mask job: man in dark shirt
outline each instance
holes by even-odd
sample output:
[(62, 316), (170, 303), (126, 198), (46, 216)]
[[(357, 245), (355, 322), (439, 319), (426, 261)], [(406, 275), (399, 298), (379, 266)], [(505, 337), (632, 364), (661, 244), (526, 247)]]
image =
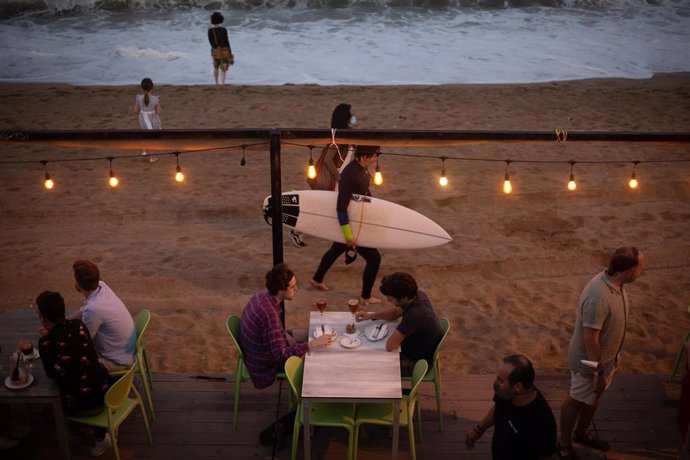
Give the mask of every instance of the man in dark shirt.
[(361, 305), (381, 303), (379, 299), (372, 297), (371, 293), (380, 264), (381, 258), (377, 249), (357, 246), (357, 235), (353, 235), (347, 211), (349, 204), (354, 194), (372, 196), (369, 190), (370, 178), (368, 166), (374, 164), (380, 151), (380, 147), (376, 146), (359, 145), (356, 149), (353, 160), (344, 168), (340, 176), (336, 210), (339, 223), (341, 227), (346, 243), (334, 242), (327, 252), (323, 255), (318, 268), (311, 281), (311, 285), (317, 289), (325, 291), (330, 289), (323, 282), (326, 273), (337, 259), (350, 248), (365, 258), (366, 264), (363, 276), (363, 282), (361, 294)]
[(380, 312), (357, 312), (356, 317), (357, 321), (382, 319), (387, 320), (397, 319), (402, 316), (402, 320), (386, 342), (386, 348), (389, 352), (401, 349), (401, 372), (403, 376), (410, 376), (416, 360), (425, 359), (429, 364), (433, 364), (433, 355), (442, 335), (438, 319), (427, 295), (419, 289), (415, 280), (410, 274), (403, 272), (397, 272), (383, 277), (381, 282), (380, 291), (394, 307)]
[(503, 358), (494, 383), (494, 404), (482, 420), (466, 433), (466, 448), (472, 449), (475, 443), (489, 427), (494, 426), (494, 432), (492, 442), (492, 459), (497, 460), (533, 460), (554, 458), (557, 436), (555, 419), (551, 409), (544, 397), (534, 385), (535, 372), (530, 360), (522, 355), (516, 354)]

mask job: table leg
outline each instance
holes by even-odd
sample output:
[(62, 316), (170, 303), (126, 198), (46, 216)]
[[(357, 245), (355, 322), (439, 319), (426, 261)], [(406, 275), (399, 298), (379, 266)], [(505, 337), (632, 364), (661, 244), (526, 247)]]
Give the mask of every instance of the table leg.
[(400, 400), (395, 400), (393, 406), (394, 404), (393, 413), (393, 429), (392, 452), (392, 459), (397, 460), (398, 456), (399, 438), (400, 416)]
[(70, 460), (69, 445), (69, 440), (66, 420), (63, 411), (62, 403), (59, 397), (54, 399), (52, 403), (56, 429), (57, 438), (59, 443), (60, 455), (63, 460)]
[(311, 447), (311, 443), (310, 414), (309, 401), (304, 399), (302, 404), (303, 414), (304, 427), (303, 425), (304, 451), (304, 460), (310, 460)]

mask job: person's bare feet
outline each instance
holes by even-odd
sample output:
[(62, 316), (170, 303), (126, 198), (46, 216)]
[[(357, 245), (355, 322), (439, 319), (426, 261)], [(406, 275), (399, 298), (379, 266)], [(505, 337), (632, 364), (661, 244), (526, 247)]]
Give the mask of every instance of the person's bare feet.
[(323, 291), (329, 291), (330, 289), (328, 286), (321, 282), (318, 282), (312, 279), (310, 281), (311, 286), (318, 290)]
[(378, 304), (382, 303), (381, 299), (377, 298), (372, 296), (373, 297), (371, 297), (367, 299), (361, 298), (360, 304), (363, 305), (369, 305)]

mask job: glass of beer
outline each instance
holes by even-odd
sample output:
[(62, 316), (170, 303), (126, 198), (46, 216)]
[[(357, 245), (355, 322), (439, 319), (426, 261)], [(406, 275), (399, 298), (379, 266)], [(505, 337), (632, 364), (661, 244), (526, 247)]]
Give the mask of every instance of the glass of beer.
[(356, 319), (355, 315), (358, 310), (359, 306), (359, 300), (357, 299), (350, 299), (348, 302), (348, 307), (353, 316), (353, 323), (347, 326), (347, 332), (352, 333), (353, 333), (357, 330), (356, 329), (355, 325)]
[(31, 368), (32, 364), (30, 360), (33, 357), (34, 353), (34, 348), (32, 343), (30, 342), (23, 342), (21, 343), (20, 344), (20, 350), (23, 356), (24, 361), (28, 362), (28, 367)]
[(326, 299), (320, 298), (316, 300), (316, 306), (318, 310), (320, 313), (322, 329), (323, 329), (323, 313), (327, 307), (327, 303)]

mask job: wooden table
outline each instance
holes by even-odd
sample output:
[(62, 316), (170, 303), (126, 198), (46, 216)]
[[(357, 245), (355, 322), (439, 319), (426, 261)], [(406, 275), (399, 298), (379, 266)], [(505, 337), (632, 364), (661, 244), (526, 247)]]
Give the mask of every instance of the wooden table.
[[(337, 334), (334, 344), (323, 350), (315, 350), (305, 356), (302, 393), (304, 428), (304, 458), (310, 460), (310, 415), (309, 404), (313, 402), (392, 403), (394, 407), (392, 458), (397, 460), (398, 452), (400, 403), (402, 398), (402, 390), (399, 353), (385, 351), (385, 339), (372, 342), (362, 335), (358, 336), (362, 343), (361, 347), (350, 349), (343, 347), (340, 343), (344, 337), (346, 325), (353, 322), (353, 316), (348, 312), (327, 312), (323, 314), (324, 324), (333, 327)], [(319, 312), (311, 312), (309, 332), (312, 338), (314, 330), (322, 326)], [(362, 331), (367, 327), (381, 322), (366, 321), (355, 325)], [(398, 323), (388, 322), (388, 337), (392, 332)]]
[(16, 390), (8, 389), (4, 384), (4, 380), (12, 372), (7, 357), (18, 349), (19, 342), (26, 341), (32, 342), (35, 348), (38, 348), (40, 322), (36, 309), (26, 309), (6, 311), (0, 315), (0, 343), (3, 368), (0, 372), (2, 379), (0, 386), (0, 404), (48, 404), (52, 405), (60, 451), (61, 459), (70, 459), (67, 425), (61, 401), (59, 388), (56, 383), (46, 376), (42, 363), (38, 359), (33, 361), (30, 372), (34, 377), (34, 382), (27, 388)]

